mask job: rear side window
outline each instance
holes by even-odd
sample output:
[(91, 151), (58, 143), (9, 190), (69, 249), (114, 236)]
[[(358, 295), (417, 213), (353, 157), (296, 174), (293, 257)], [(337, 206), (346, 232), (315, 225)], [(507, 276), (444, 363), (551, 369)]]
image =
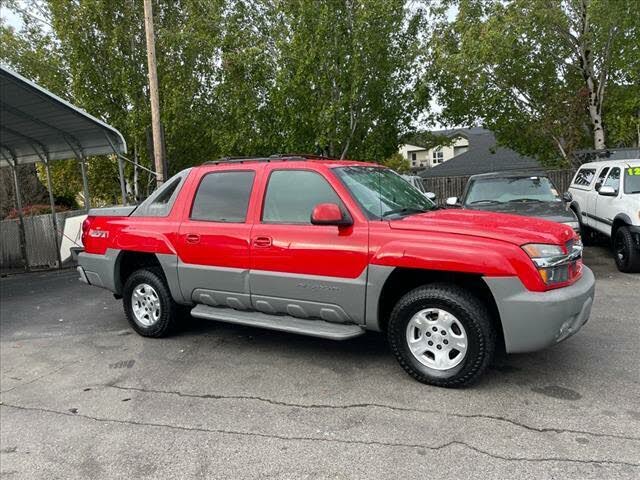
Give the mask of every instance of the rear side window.
[(342, 203), (336, 193), (330, 185), (320, 174), (309, 171), (283, 170), (271, 172), (265, 196), (262, 221), (268, 223), (310, 224), (310, 218), (314, 207), (320, 203), (336, 203), (342, 207)]
[(572, 184), (580, 186), (589, 186), (593, 180), (595, 173), (595, 169), (591, 168), (581, 168), (577, 173)]
[(255, 174), (253, 171), (230, 171), (228, 172), (215, 172), (207, 174), (202, 178), (194, 199), (190, 218), (193, 220), (236, 223), (245, 223), (247, 211)]
[(186, 169), (172, 177), (157, 190), (139, 205), (132, 215), (133, 216), (164, 217), (168, 216), (184, 181), (188, 176), (190, 169)]

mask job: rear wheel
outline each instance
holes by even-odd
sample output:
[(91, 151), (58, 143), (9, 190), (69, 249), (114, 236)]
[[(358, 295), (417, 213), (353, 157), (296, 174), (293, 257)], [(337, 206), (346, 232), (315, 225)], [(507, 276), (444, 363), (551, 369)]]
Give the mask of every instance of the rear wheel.
[(630, 273), (640, 272), (640, 252), (637, 245), (636, 245), (632, 234), (629, 228), (623, 225), (616, 230), (613, 240), (613, 245), (615, 260), (617, 267), (621, 272)]
[(159, 268), (139, 269), (131, 274), (125, 283), (123, 290), (123, 301), (125, 314), (130, 325), (138, 334), (148, 337), (162, 337), (168, 335), (175, 329), (178, 318), (178, 306), (174, 301), (165, 282), (162, 272)]
[(496, 333), (485, 305), (469, 292), (455, 285), (443, 284), (433, 284), (414, 289), (401, 298), (391, 313), (388, 329), (388, 338), (391, 349), (402, 367), (412, 376), (423, 383), (446, 387), (454, 387), (465, 386), (477, 380), (491, 362), (495, 350)]

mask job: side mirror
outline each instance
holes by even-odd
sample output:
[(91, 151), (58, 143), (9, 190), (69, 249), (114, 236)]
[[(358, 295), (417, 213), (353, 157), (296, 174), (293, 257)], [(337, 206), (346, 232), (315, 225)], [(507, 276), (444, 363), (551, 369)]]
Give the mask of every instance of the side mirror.
[(426, 192), (425, 195), (427, 198), (433, 202), (435, 202), (436, 198), (436, 194), (433, 192)]
[(618, 192), (612, 187), (610, 186), (602, 186), (599, 191), (599, 195), (606, 196), (616, 196)]
[(571, 193), (569, 192), (565, 192), (564, 194), (563, 192), (562, 198), (565, 203), (569, 203), (572, 202), (573, 198)]
[(458, 197), (448, 197), (446, 200), (446, 205), (451, 206), (456, 206), (458, 202)]
[(311, 215), (311, 223), (314, 225), (326, 225), (345, 226), (349, 226), (353, 224), (353, 221), (348, 214), (344, 214), (340, 207), (334, 203), (322, 203), (315, 206)]

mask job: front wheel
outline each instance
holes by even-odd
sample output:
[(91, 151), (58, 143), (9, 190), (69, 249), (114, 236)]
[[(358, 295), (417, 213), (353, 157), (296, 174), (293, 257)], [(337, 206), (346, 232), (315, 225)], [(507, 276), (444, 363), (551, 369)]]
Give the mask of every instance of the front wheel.
[(173, 299), (166, 284), (161, 270), (157, 268), (139, 269), (131, 274), (125, 283), (123, 290), (123, 301), (125, 314), (132, 328), (139, 334), (146, 337), (165, 337), (175, 330), (177, 319), (178, 306)]
[(402, 367), (413, 377), (423, 383), (445, 387), (460, 387), (473, 383), (485, 370), (493, 358), (496, 341), (496, 333), (486, 306), (473, 295), (456, 285), (444, 284), (435, 284), (419, 287), (409, 292), (400, 299), (391, 313), (387, 334), (391, 349)]
[(630, 273), (640, 272), (640, 252), (638, 246), (635, 245), (633, 235), (628, 227), (624, 226), (616, 230), (613, 241), (615, 260), (617, 267), (621, 272)]

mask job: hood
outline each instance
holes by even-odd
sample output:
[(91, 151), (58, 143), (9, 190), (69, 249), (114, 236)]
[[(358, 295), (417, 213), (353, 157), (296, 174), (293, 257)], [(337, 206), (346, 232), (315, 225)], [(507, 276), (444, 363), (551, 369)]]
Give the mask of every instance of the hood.
[(480, 210), (514, 214), (532, 217), (536, 217), (551, 221), (560, 223), (569, 222), (578, 222), (572, 211), (567, 209), (565, 202), (514, 202), (510, 203), (475, 205), (468, 205), (464, 208), (475, 210)]
[(500, 240), (520, 246), (529, 243), (541, 243), (563, 245), (574, 236), (573, 230), (565, 225), (541, 219), (501, 213), (459, 209), (444, 209), (408, 216), (401, 219), (389, 221), (391, 229), (426, 231), (464, 235)]

